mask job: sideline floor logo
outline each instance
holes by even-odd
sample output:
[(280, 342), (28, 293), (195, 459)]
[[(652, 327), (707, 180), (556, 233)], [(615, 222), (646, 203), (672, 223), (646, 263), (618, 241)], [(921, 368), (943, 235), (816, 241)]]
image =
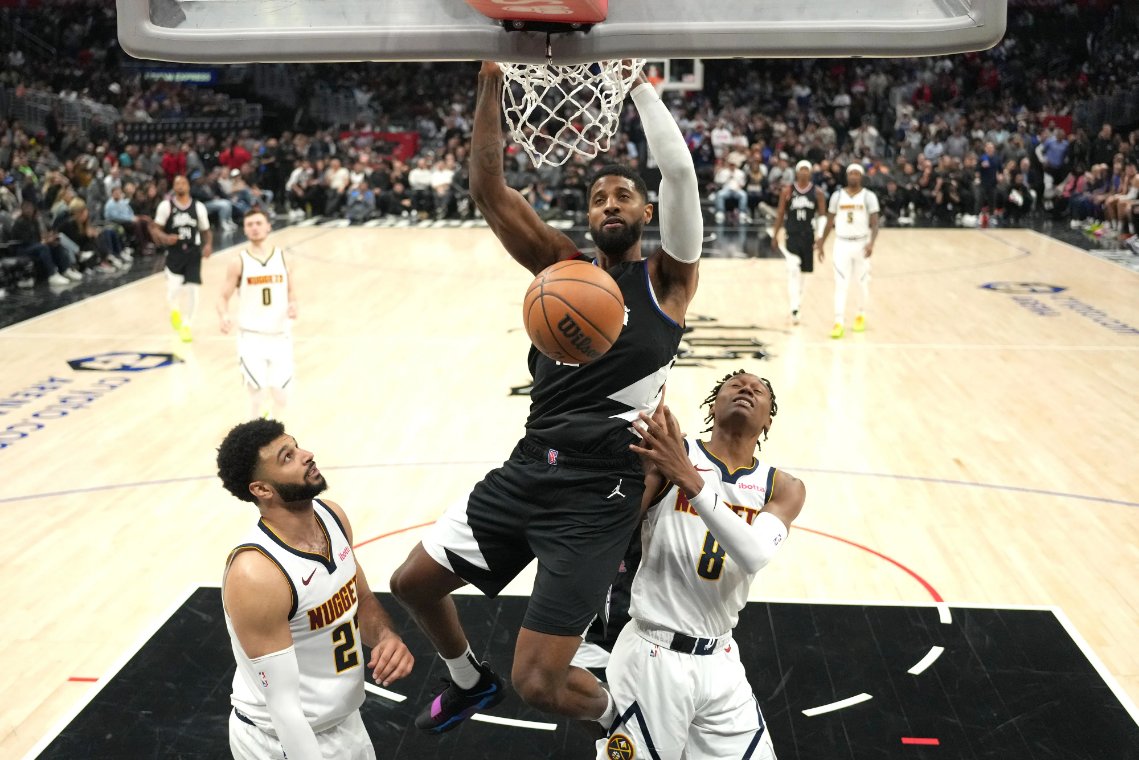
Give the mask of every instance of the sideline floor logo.
[(119, 352), (109, 352), (81, 358), (69, 360), (68, 364), (74, 371), (126, 372), (142, 372), (168, 366), (183, 361), (171, 353), (149, 353), (121, 351)]
[(985, 283), (979, 287), (990, 291), (1009, 295), (1014, 302), (1038, 316), (1049, 317), (1058, 317), (1062, 315), (1062, 310), (1067, 309), (1114, 333), (1124, 335), (1139, 335), (1138, 329), (1096, 307), (1070, 295), (1060, 295), (1069, 289), (1065, 286), (1034, 282), (1010, 282), (1006, 281)]

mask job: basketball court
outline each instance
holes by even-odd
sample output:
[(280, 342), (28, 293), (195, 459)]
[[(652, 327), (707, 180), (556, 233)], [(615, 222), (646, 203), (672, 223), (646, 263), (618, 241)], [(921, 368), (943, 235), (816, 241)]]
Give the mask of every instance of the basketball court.
[[(1064, 747), (1064, 757), (1130, 757), (1139, 744), (1136, 561), (1139, 497), (1132, 471), (1139, 412), (1134, 383), (1139, 374), (1139, 275), (1034, 232), (1006, 230), (885, 230), (875, 250), (874, 301), (867, 333), (830, 341), (831, 274), (826, 267), (809, 278), (801, 326), (788, 325), (783, 260), (756, 258), (711, 232), (683, 358), (669, 378), (668, 401), (690, 434), (702, 428), (698, 403), (723, 374), (742, 367), (771, 378), (781, 408), (763, 456), (806, 481), (808, 502), (785, 550), (757, 579), (737, 636), (781, 757), (816, 757), (820, 747), (853, 757), (1049, 757), (1048, 748)], [(162, 276), (155, 275), (2, 331), (5, 488), (0, 503), (16, 541), (0, 563), (10, 584), (0, 667), (4, 679), (0, 756), (225, 757), (225, 716), (232, 666), (216, 591), (227, 552), (255, 518), (253, 507), (230, 498), (214, 477), (214, 448), (247, 409), (232, 337), (221, 335), (204, 297), (193, 344), (178, 344), (166, 325)], [(379, 591), (425, 527), (512, 448), (527, 413), (522, 296), (531, 276), (510, 260), (487, 229), (475, 227), (372, 229), (311, 226), (278, 231), (272, 240), (290, 250), (301, 301), (296, 333), (297, 385), (286, 424), (316, 458), (353, 522), (360, 562)], [(437, 743), (409, 733), (410, 717), (444, 672), (417, 630), (403, 626), (418, 663), (413, 677), (367, 699), (365, 716), (376, 744), (400, 758), (521, 756), (578, 757), (586, 739), (576, 729), (509, 700), (492, 714), (524, 724), (470, 723)], [(507, 664), (530, 570), (496, 603), (474, 595), (462, 602), (475, 651)], [(231, 248), (204, 263), (205, 291), (218, 284)]]

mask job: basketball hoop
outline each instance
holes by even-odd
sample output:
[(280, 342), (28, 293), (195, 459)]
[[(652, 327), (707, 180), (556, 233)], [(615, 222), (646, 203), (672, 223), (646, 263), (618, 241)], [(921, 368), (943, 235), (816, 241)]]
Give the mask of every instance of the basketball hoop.
[(545, 164), (561, 165), (576, 155), (589, 159), (609, 150), (611, 139), (619, 126), (622, 103), (634, 84), (645, 62), (641, 59), (608, 61), (573, 65), (498, 63), (504, 75), (502, 103), (511, 135), (538, 168)]

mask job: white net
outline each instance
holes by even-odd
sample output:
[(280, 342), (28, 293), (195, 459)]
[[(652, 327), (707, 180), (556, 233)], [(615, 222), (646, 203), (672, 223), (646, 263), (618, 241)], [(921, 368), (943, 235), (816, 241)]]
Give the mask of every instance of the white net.
[(504, 74), (503, 107), (511, 135), (538, 168), (545, 164), (560, 165), (576, 155), (590, 158), (609, 150), (610, 141), (619, 126), (622, 104), (645, 63), (641, 58), (630, 61), (606, 61), (597, 63), (568, 65), (498, 63)]

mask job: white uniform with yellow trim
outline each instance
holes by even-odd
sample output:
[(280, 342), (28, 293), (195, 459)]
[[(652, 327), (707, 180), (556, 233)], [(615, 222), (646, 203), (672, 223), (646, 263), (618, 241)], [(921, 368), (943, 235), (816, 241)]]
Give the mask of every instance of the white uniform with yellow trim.
[[(329, 557), (301, 551), (288, 546), (262, 521), (230, 555), (230, 559), (241, 551), (260, 551), (280, 568), (292, 589), (294, 604), (289, 623), (299, 669), (300, 704), (326, 759), (370, 760), (376, 756), (358, 711), (365, 698), (364, 685), (365, 665), (357, 628), (356, 563), (346, 533), (335, 514), (319, 500), (314, 500), (314, 511), (328, 539)], [(262, 691), (262, 675), (242, 650), (227, 610), (225, 617), (237, 666), (231, 691), (230, 742), (232, 754), (239, 760), (259, 760), (284, 758)]]
[[(722, 760), (726, 758), (774, 760), (774, 753), (766, 726), (742, 665), (732, 633), (754, 578), (728, 557), (677, 486), (671, 486), (649, 512), (642, 527), (642, 560), (631, 590), (630, 622), (620, 633), (609, 661), (606, 678), (620, 719), (607, 738), (597, 741), (598, 760)], [(731, 473), (696, 440), (686, 439), (690, 459), (723, 500), (750, 523), (768, 501), (776, 471), (755, 459), (752, 466)], [(668, 648), (681, 643), (676, 634), (692, 640), (688, 653)]]
[(845, 188), (840, 188), (830, 198), (828, 212), (834, 215), (835, 242), (833, 247), (832, 260), (835, 273), (835, 321), (843, 324), (849, 284), (853, 281), (859, 284), (859, 313), (865, 313), (868, 307), (871, 259), (866, 256), (866, 247), (870, 242), (870, 216), (879, 212), (879, 204), (875, 192), (864, 188), (852, 196)]
[(245, 248), (239, 254), (242, 266), (238, 289), (238, 354), (240, 364), (246, 383), (256, 388), (285, 388), (293, 378), (294, 364), (290, 321), (288, 317), (288, 269), (282, 248), (274, 248), (264, 261), (257, 259)]

